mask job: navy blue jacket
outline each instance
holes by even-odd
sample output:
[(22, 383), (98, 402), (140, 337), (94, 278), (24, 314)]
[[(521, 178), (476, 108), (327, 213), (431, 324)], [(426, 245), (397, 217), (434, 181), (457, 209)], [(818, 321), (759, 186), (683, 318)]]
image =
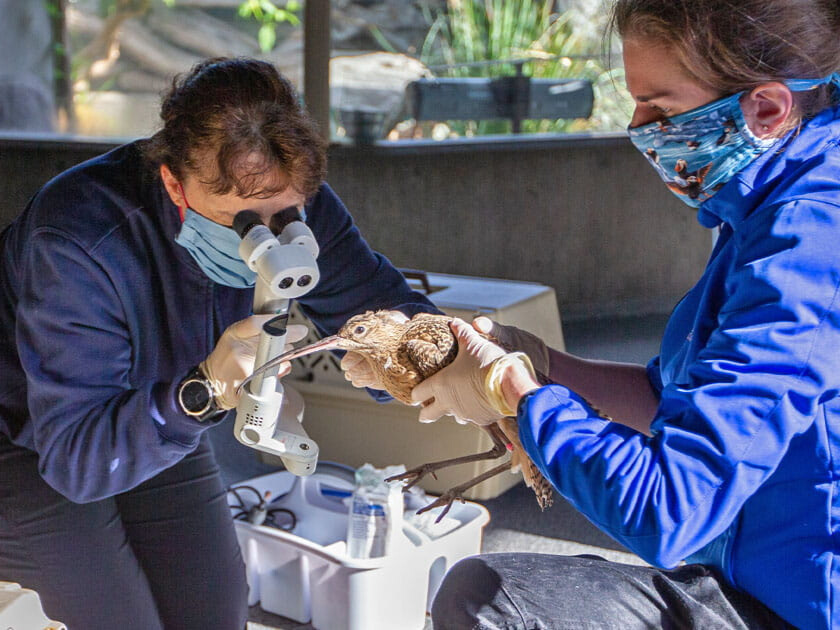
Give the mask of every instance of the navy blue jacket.
[(528, 453), (562, 493), (594, 523), (652, 564), (671, 568), (683, 559), (716, 567), (729, 583), (755, 597), (798, 628), (840, 628), (840, 563), (836, 562), (840, 537), (840, 215), (840, 111), (825, 110), (777, 149), (766, 152), (699, 207), (699, 219), (704, 226), (722, 228), (704, 275), (671, 314), (658, 357), (649, 364), (648, 377), (660, 399), (650, 438), (599, 418), (578, 396), (561, 386), (550, 386), (525, 399), (519, 413), (521, 438)]
[[(186, 250), (175, 243), (181, 219), (155, 173), (144, 161), (135, 142), (70, 169), (47, 184), (0, 237), (0, 432), (17, 444), (38, 452), (40, 473), (51, 486), (75, 502), (93, 501), (128, 490), (178, 461), (195, 447), (205, 426), (180, 411), (175, 396), (179, 381), (211, 352), (225, 327), (251, 313), (253, 291), (217, 285), (205, 276)], [(365, 243), (337, 195), (325, 184), (306, 207), (307, 221), (319, 244), (321, 280), (312, 292), (299, 300), (302, 309), (322, 334), (333, 334), (348, 317), (364, 310), (400, 306), (405, 313), (436, 310), (422, 294), (412, 291), (398, 271)]]

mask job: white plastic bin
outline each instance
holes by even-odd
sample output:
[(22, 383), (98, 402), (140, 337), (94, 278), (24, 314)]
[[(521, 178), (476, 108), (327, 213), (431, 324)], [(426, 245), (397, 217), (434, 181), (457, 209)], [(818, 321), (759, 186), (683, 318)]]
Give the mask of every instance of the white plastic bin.
[[(420, 630), (424, 626), (426, 613), (445, 573), (455, 562), (480, 551), (482, 529), (490, 519), (484, 506), (470, 502), (454, 504), (446, 517), (454, 519), (453, 529), (434, 539), (407, 523), (403, 527), (404, 539), (395, 551), (384, 557), (369, 559), (352, 559), (345, 554), (348, 511), (344, 499), (352, 490), (354, 484), (345, 477), (317, 471), (309, 477), (297, 478), (284, 470), (239, 483), (235, 486), (250, 485), (260, 492), (270, 491), (273, 497), (281, 497), (275, 504), (294, 511), (298, 519), (293, 532), (236, 520), (236, 531), (245, 561), (249, 588), (249, 606), (258, 603), (263, 610), (303, 623), (310, 623), (319, 630)], [(239, 493), (246, 500), (253, 493)]]
[(4, 630), (66, 630), (66, 626), (62, 623), (49, 619), (44, 613), (39, 596), (35, 591), (21, 587), (18, 583), (0, 581), (0, 627)]

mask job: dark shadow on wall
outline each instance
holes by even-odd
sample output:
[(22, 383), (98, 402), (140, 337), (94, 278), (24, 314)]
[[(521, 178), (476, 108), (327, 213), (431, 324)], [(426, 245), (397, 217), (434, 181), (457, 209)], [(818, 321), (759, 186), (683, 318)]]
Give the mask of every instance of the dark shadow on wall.
[(22, 2), (18, 0), (0, 0), (0, 94), (0, 130), (27, 132), (50, 132), (55, 129), (54, 66), (53, 27), (47, 2)]
[(0, 130), (26, 132), (50, 132), (55, 129), (54, 100), (50, 89), (37, 77), (31, 74), (17, 75), (0, 74)]

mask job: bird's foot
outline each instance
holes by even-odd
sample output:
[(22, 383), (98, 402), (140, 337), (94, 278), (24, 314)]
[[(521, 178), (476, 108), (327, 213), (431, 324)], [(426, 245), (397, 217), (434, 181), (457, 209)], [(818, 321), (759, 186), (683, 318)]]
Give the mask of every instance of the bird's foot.
[(421, 514), (438, 507), (444, 506), (444, 508), (435, 520), (435, 524), (441, 521), (451, 508), (454, 501), (458, 500), (462, 503), (465, 503), (465, 500), (461, 494), (463, 490), (460, 486), (448, 490), (441, 495), (432, 503), (418, 510), (416, 514)]
[(429, 505), (424, 507), (417, 511), (417, 515), (441, 506), (445, 506), (444, 510), (438, 516), (435, 522), (439, 522), (451, 508), (453, 501), (458, 500), (464, 503), (463, 493), (484, 481), (506, 470), (510, 470), (510, 461), (507, 461), (502, 464), (494, 468), (487, 470), (478, 476), (464, 483), (446, 490), (438, 499)]
[(409, 481), (404, 486), (403, 490), (407, 491), (415, 485), (429, 473), (434, 479), (438, 479), (435, 471), (439, 468), (433, 464), (423, 464), (405, 472), (385, 479), (386, 482), (399, 481)]
[[(504, 443), (495, 435), (491, 431), (490, 435), (494, 442), (494, 447), (485, 452), (426, 463), (409, 470), (404, 473), (390, 477), (385, 481), (401, 481), (410, 480), (408, 484), (403, 489), (408, 490), (422, 480), (426, 475), (430, 475), (435, 479), (437, 479), (436, 471), (453, 466), (493, 459), (497, 459), (506, 453), (506, 449)], [(510, 464), (505, 464), (504, 467), (508, 468)]]

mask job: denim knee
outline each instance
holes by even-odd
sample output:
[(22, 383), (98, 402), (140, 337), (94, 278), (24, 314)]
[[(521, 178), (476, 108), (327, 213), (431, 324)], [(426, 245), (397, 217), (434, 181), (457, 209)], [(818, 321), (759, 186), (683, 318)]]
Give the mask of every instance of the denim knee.
[[(499, 608), (499, 598), (506, 599), (502, 591), (502, 580), (498, 573), (480, 557), (472, 557), (461, 560), (450, 569), (443, 580), (433, 602), (431, 614), (435, 630), (471, 629), (478, 627), (477, 622), (480, 617), (484, 623), (480, 627), (496, 627), (492, 620)], [(501, 608), (508, 608), (503, 602)]]

